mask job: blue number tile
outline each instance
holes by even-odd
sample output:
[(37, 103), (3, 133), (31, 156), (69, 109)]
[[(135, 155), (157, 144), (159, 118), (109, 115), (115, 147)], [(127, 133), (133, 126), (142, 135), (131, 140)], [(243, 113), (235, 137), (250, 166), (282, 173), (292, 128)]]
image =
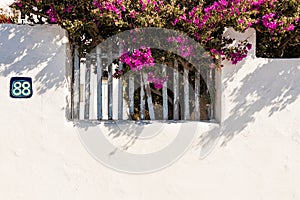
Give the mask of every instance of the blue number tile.
[(12, 77), (10, 81), (10, 96), (13, 98), (29, 98), (31, 97), (33, 93), (32, 86), (32, 79), (28, 77)]

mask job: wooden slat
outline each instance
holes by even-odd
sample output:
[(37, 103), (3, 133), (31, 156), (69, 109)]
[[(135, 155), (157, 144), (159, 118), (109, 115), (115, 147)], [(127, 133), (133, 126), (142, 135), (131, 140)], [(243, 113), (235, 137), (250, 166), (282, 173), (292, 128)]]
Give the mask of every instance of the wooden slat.
[(101, 50), (99, 46), (96, 47), (97, 70), (97, 120), (101, 120), (103, 116), (102, 109), (102, 76), (102, 63), (101, 54)]
[(75, 49), (74, 56), (74, 60), (73, 75), (74, 73), (73, 80), (73, 107), (72, 112), (73, 110), (72, 118), (75, 119), (79, 119), (80, 100), (80, 61), (79, 54), (77, 49)]
[(112, 71), (112, 45), (110, 42), (108, 52), (109, 52), (108, 63), (108, 119), (111, 120), (112, 120), (113, 116), (113, 88)]
[(176, 59), (174, 62), (174, 70), (173, 83), (174, 89), (173, 87), (174, 92), (173, 109), (173, 119), (175, 120), (179, 120), (179, 78), (178, 63)]
[[(163, 118), (164, 120), (168, 120), (168, 102), (167, 87), (167, 80), (163, 85), (162, 91), (163, 95), (162, 94), (163, 98)], [(163, 65), (162, 70), (162, 74), (165, 78), (166, 74), (166, 67), (167, 66)]]
[(141, 73), (140, 75), (140, 119), (143, 120), (145, 119), (145, 93), (144, 88), (143, 77)]
[(200, 120), (200, 71), (197, 70), (195, 73), (195, 120)]
[(89, 118), (94, 120), (97, 119), (97, 83), (97, 72), (96, 74), (97, 66), (96, 57), (92, 59), (91, 60), (91, 66), (90, 71), (91, 69), (90, 82), (90, 95)]
[(85, 101), (85, 83), (86, 67), (86, 58), (80, 60), (80, 77), (79, 75), (80, 83), (80, 95), (79, 100), (80, 98), (79, 111), (79, 118), (80, 120), (84, 119)]
[(147, 102), (149, 111), (149, 115), (151, 120), (155, 120), (155, 115), (153, 106), (152, 97), (151, 90), (148, 80), (147, 82), (147, 77), (146, 73), (143, 73), (143, 78), (145, 85), (146, 94), (147, 98)]
[(210, 69), (209, 72), (210, 88), (209, 90), (210, 94), (211, 103), (210, 104), (210, 114), (209, 119), (214, 119), (215, 115), (215, 105), (214, 107), (215, 101), (215, 69)]
[[(122, 75), (119, 79), (118, 86), (118, 119), (121, 120), (123, 119), (123, 78)], [(122, 70), (123, 68), (122, 62), (120, 60), (119, 62), (119, 70)], [(119, 55), (121, 55), (122, 51), (122, 48), (120, 47)]]
[(131, 75), (129, 78), (129, 113), (131, 118), (131, 120), (134, 114), (134, 79)]
[(189, 82), (188, 78), (189, 70), (185, 68), (184, 69), (184, 75), (183, 77), (184, 81), (183, 79), (184, 85), (184, 120), (188, 120), (190, 119), (189, 102)]
[(89, 119), (89, 115), (90, 99), (90, 84), (91, 68), (91, 60), (87, 54), (86, 64), (85, 81), (85, 106), (84, 115), (84, 119)]

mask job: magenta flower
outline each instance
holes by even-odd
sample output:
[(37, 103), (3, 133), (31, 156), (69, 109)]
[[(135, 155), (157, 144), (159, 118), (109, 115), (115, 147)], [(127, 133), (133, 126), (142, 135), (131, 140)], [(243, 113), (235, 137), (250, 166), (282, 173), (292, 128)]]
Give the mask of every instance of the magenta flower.
[(18, 7), (22, 7), (22, 3), (21, 2), (17, 2), (15, 3)]
[(238, 22), (238, 24), (241, 24), (245, 22), (245, 20), (243, 19), (239, 19)]
[(70, 13), (72, 8), (72, 6), (68, 5), (68, 7), (66, 8), (64, 8), (64, 12)]
[(199, 41), (201, 38), (201, 36), (196, 32), (195, 31), (194, 35), (197, 41)]
[(226, 7), (228, 4), (229, 3), (225, 0), (219, 0), (219, 2), (221, 5)]
[(174, 18), (176, 19), (172, 22), (170, 23), (174, 26), (178, 23), (179, 19), (178, 18)]
[(154, 83), (154, 87), (157, 89), (161, 89), (163, 86), (163, 84), (158, 83)]
[(181, 20), (186, 20), (187, 19), (185, 14), (181, 16), (178, 18)]
[(57, 16), (56, 18), (57, 13), (54, 7), (55, 6), (50, 6), (50, 9), (46, 12), (48, 15), (50, 19), (50, 22), (54, 23), (57, 22)]
[(120, 5), (123, 3), (123, 0), (117, 0), (117, 4)]
[(168, 80), (168, 76), (164, 77), (155, 77), (153, 72), (149, 72), (147, 80), (148, 81), (154, 84), (154, 86), (156, 89), (160, 89), (162, 88), (164, 83)]
[(135, 11), (130, 11), (129, 16), (131, 18), (135, 18), (137, 14)]
[(209, 51), (213, 54), (218, 54), (218, 51), (214, 48), (213, 48)]
[(248, 43), (250, 44), (246, 44), (248, 45), (246, 46), (249, 51), (252, 47), (252, 44)]
[(141, 47), (141, 49), (134, 50), (133, 52), (128, 52), (124, 54), (120, 57), (121, 62), (125, 63), (129, 66), (131, 70), (135, 71), (139, 71), (140, 70), (144, 67), (149, 67), (154, 65), (154, 59), (152, 56), (152, 54), (150, 48)]
[(294, 30), (295, 26), (292, 24), (291, 24), (285, 29), (288, 31), (290, 31)]
[(272, 32), (273, 31), (278, 27), (278, 23), (277, 22), (274, 18), (276, 17), (276, 14), (274, 13), (270, 13), (268, 14), (264, 14), (266, 15), (262, 16), (262, 21), (263, 25), (267, 28)]

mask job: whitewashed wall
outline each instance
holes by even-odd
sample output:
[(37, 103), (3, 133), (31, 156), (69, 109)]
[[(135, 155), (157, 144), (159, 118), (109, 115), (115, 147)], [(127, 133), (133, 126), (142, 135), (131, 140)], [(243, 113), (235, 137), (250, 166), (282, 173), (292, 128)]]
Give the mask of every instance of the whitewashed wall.
[[(0, 25), (0, 196), (0, 200), (51, 200), (55, 199), (72, 200), (93, 199), (121, 200), (180, 199), (187, 200), (252, 199), (293, 200), (300, 199), (300, 117), (298, 113), (300, 109), (300, 60), (293, 59), (285, 60), (256, 58), (253, 50), (246, 60), (236, 66), (226, 65), (220, 74), (218, 114), (221, 118), (221, 131), (218, 124), (201, 123), (199, 133), (192, 146), (183, 157), (172, 165), (158, 172), (140, 175), (133, 175), (117, 172), (102, 165), (93, 158), (82, 144), (74, 124), (68, 120), (70, 73), (68, 44), (65, 31), (55, 26), (28, 26)], [(12, 76), (31, 76), (34, 83), (34, 96), (30, 99), (10, 99), (9, 94), (9, 81)], [(238, 38), (248, 37), (255, 43), (255, 33), (251, 30), (244, 34), (234, 33), (231, 29), (226, 33)], [(145, 146), (137, 144), (136, 150), (145, 150)]]

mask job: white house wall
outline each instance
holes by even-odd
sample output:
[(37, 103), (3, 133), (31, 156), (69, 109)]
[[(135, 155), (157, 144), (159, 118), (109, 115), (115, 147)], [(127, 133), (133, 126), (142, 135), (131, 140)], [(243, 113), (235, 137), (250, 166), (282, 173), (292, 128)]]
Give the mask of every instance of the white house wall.
[[(300, 199), (300, 114), (300, 59), (268, 59), (256, 58), (252, 50), (246, 60), (235, 66), (227, 64), (219, 74), (218, 99), (217, 109), (221, 120), (220, 124), (206, 123), (199, 123), (197, 135), (192, 145), (182, 157), (171, 165), (156, 172), (137, 175), (119, 172), (104, 166), (93, 157), (82, 143), (76, 123), (69, 120), (70, 94), (70, 55), (66, 32), (57, 26), (22, 26), (1, 24), (0, 29), (0, 200), (81, 200), (85, 199), (92, 200), (100, 199), (115, 200), (150, 200), (154, 199), (173, 200), (195, 200), (244, 199), (287, 200)], [(9, 81), (12, 76), (22, 76), (31, 77), (33, 81), (33, 97), (28, 99), (13, 99), (9, 97)], [(137, 141), (129, 150), (135, 153), (157, 150), (173, 139), (177, 124), (168, 124), (163, 135), (151, 141)], [(244, 34), (235, 33), (229, 29), (226, 33), (238, 38), (249, 37), (255, 43), (255, 32), (250, 30)], [(85, 121), (86, 130), (95, 123)], [(117, 144), (122, 138), (110, 139)], [(107, 128), (102, 123), (96, 125), (103, 129)]]

